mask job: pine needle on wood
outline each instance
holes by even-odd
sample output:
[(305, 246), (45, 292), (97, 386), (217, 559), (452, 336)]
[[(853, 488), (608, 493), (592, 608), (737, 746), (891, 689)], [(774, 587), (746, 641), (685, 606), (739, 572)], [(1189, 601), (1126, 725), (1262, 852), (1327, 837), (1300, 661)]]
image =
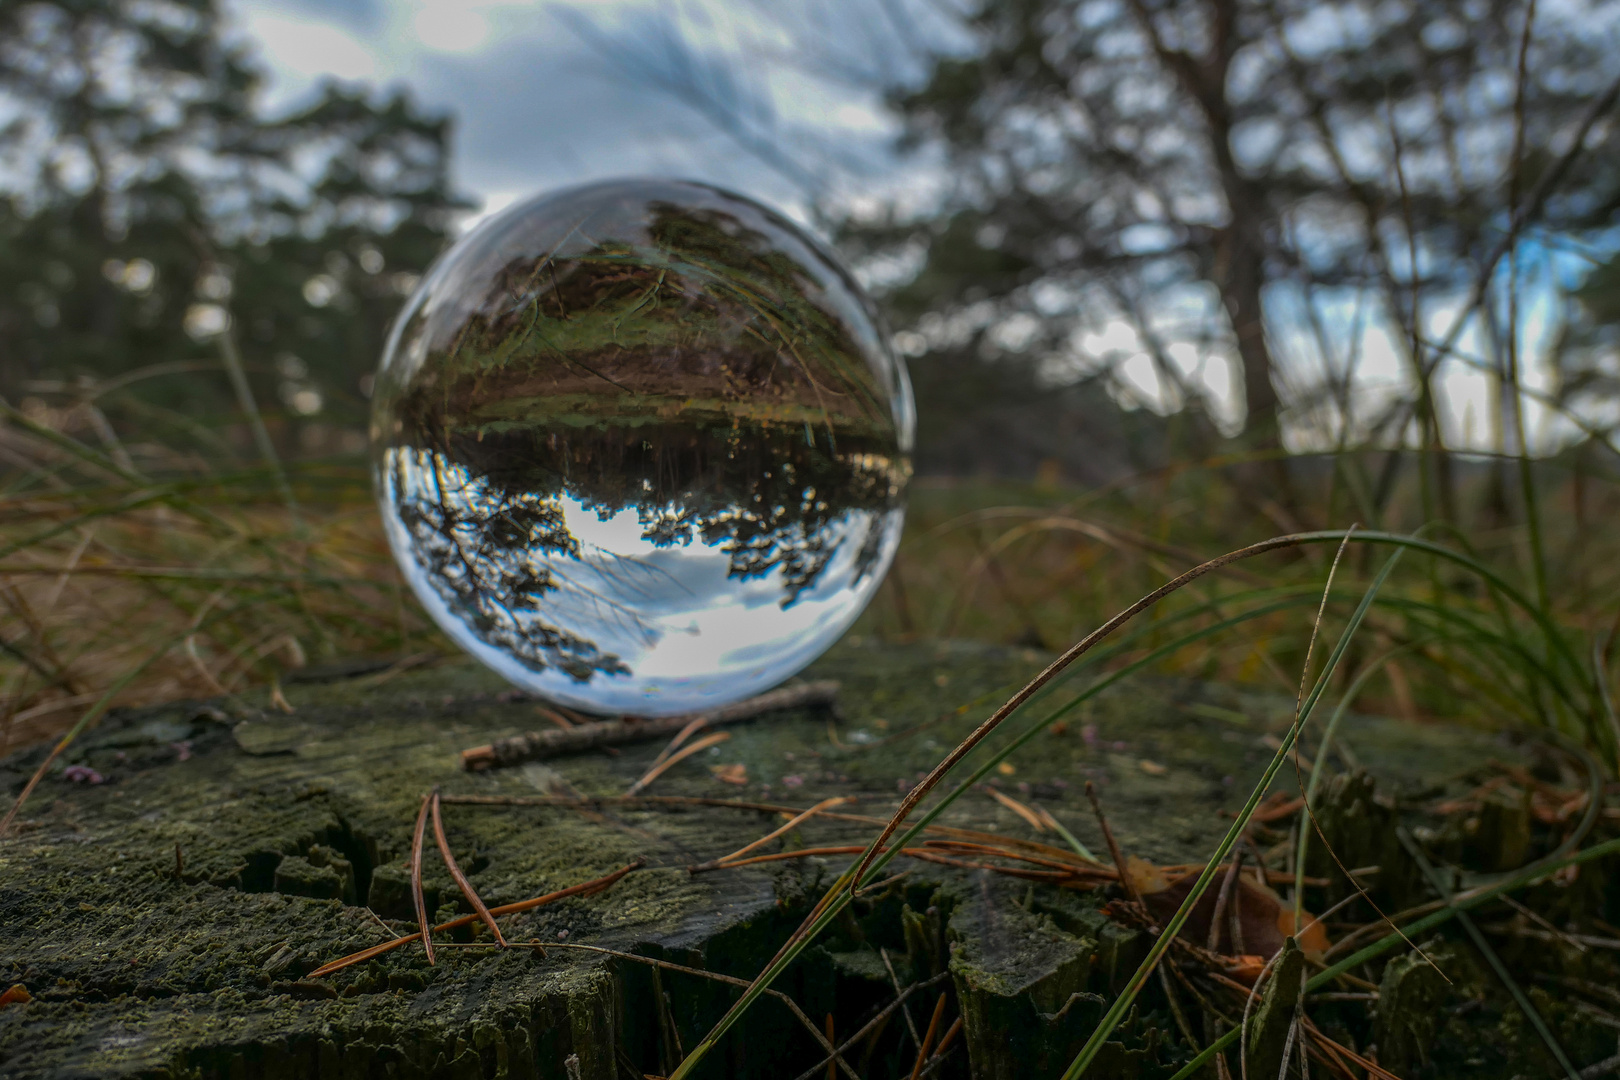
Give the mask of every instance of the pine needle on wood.
[(440, 796), (436, 787), (430, 795), (430, 811), (437, 845), (448, 870), (462, 893), (489, 929), (497, 945), (504, 948), (507, 944), (489, 910), (459, 866), (453, 855), (444, 830), (440, 809)]

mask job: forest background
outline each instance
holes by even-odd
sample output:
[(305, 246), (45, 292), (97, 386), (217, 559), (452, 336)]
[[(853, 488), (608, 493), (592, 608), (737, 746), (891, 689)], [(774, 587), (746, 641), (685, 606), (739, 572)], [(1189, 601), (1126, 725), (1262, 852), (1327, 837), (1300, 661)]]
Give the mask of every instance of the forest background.
[[(367, 394), (389, 321), (432, 258), (486, 212), (529, 191), (616, 172), (675, 172), (771, 200), (840, 247), (881, 303), (917, 390), (920, 425), (911, 518), (897, 567), (856, 634), (977, 637), (1057, 650), (1193, 562), (1279, 532), (1360, 526), (1424, 535), (1510, 579), (1581, 661), (1604, 703), (1620, 616), (1616, 431), (1620, 421), (1620, 4), (1595, 2), (1191, 0), (906, 0), (658, 5), (219, 5), (210, 0), (57, 0), (0, 7), (0, 753), (90, 723), (109, 706), (273, 687), (299, 669), (359, 655), (422, 663), (454, 654), (402, 591), (376, 524), (365, 461)], [(1524, 656), (1494, 661), (1469, 621), (1499, 606), (1498, 590), (1450, 564), (1410, 559), (1356, 646), (1382, 658), (1364, 703), (1406, 716), (1562, 726), (1617, 759), (1620, 731), (1611, 711), (1566, 709)], [(418, 36), (490, 63), (490, 115), (457, 116), (332, 41), (379, 45), (407, 21)], [(1280, 614), (1170, 652), (1159, 669), (1294, 689), (1305, 650), (1298, 620)], [(591, 84), (616, 143), (546, 139), (531, 162), (511, 131), (551, 132)], [(1258, 565), (1234, 582), (1280, 590), (1323, 577), (1328, 551), (1311, 550)], [(457, 123), (478, 131), (479, 191), (462, 180)], [(1184, 600), (1188, 618), (1218, 619), (1222, 584)], [(451, 63), (428, 56), (416, 81), (442, 91)], [(328, 80), (313, 57), (325, 47), (346, 75)]]

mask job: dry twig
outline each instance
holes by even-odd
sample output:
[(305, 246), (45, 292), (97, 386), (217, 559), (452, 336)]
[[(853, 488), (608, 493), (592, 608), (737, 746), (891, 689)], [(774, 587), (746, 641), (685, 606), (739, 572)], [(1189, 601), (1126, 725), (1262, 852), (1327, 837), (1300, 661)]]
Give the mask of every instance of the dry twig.
[(650, 719), (623, 718), (581, 723), (571, 729), (526, 733), (463, 751), (461, 757), (464, 769), (479, 771), (604, 747), (675, 736), (691, 726), (718, 726), (752, 719), (766, 712), (816, 706), (830, 706), (835, 700), (840, 685), (835, 681), (823, 680), (779, 689), (699, 714)]

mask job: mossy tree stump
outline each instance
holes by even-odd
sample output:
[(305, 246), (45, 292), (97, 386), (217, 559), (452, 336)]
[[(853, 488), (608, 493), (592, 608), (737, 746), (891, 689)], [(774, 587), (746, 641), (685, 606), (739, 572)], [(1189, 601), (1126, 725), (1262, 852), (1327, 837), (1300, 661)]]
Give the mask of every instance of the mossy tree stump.
[[(444, 948), (432, 968), (416, 945), (315, 981), (306, 976), (322, 963), (412, 929), (410, 911), (406, 863), (418, 800), (433, 784), (454, 795), (621, 794), (661, 749), (654, 743), (471, 775), (458, 769), (459, 750), (544, 724), (531, 703), (470, 663), (393, 675), (355, 674), (289, 684), (290, 715), (237, 700), (116, 713), (78, 743), (32, 799), (21, 829), (0, 843), (0, 988), (21, 982), (34, 1000), (0, 1010), (0, 1070), (6, 1077), (550, 1077), (604, 1080), (668, 1071), (735, 998), (728, 985), (579, 950)], [(778, 983), (819, 1025), (828, 1014), (842, 1039), (894, 996), (889, 965), (902, 983), (944, 975), (964, 1016), (964, 1047), (940, 1071), (952, 1077), (1056, 1076), (1142, 953), (1144, 941), (1100, 914), (1101, 897), (977, 872), (897, 861), (897, 879), (865, 901)], [(686, 867), (731, 851), (781, 823), (771, 814), (710, 806), (577, 808), (446, 805), (450, 845), (489, 905), (518, 901), (646, 860), (609, 891), (507, 918), (509, 940), (592, 944), (745, 978), (758, 971), (846, 860), (809, 858), (693, 876)], [(848, 641), (805, 674), (843, 681), (838, 712), (781, 713), (732, 728), (730, 741), (675, 766), (651, 792), (807, 805), (834, 794), (858, 797), (862, 814), (887, 815), (901, 792), (1046, 658), (1032, 653), (955, 644), (885, 647)], [(1165, 864), (1200, 861), (1271, 754), (1264, 740), (1289, 721), (1292, 698), (1182, 683), (1136, 683), (1086, 705), (1062, 731), (1041, 736), (997, 779), (1005, 793), (1040, 804), (1101, 851), (1082, 785), (1094, 779), (1125, 851)], [(1480, 761), (1490, 748), (1484, 736), (1359, 718), (1345, 734), (1369, 770), (1396, 784)], [(705, 1065), (706, 1077), (794, 1077), (824, 1056), (780, 1001), (762, 1000)], [(1142, 1019), (1103, 1063), (1105, 1074), (1144, 1075), (1187, 1052)], [(909, 1074), (916, 1047), (898, 1016), (851, 1059), (866, 1079)], [(1027, 838), (1029, 825), (977, 791), (954, 807), (947, 822)], [(817, 820), (786, 839), (789, 847), (861, 842), (870, 827)], [(445, 919), (468, 909), (431, 851), (428, 902)], [(0, 764), (0, 790), (15, 792), (44, 753), (37, 749)], [(913, 1022), (926, 1026), (933, 992), (912, 1002)]]

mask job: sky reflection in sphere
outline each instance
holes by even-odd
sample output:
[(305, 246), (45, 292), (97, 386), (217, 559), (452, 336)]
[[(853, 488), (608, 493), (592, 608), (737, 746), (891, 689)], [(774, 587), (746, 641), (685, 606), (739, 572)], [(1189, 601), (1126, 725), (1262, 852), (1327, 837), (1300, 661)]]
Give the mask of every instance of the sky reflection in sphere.
[(783, 217), (738, 196), (696, 183), (631, 180), (592, 184), (539, 197), (486, 220), (435, 265), (398, 319), (375, 382), (372, 433), (375, 480), (389, 542), (408, 582), (436, 621), (469, 652), (516, 684), (558, 703), (595, 712), (661, 716), (711, 707), (768, 689), (809, 663), (842, 634), (877, 590), (899, 541), (913, 424), (911, 391), (864, 295), (832, 254)]

